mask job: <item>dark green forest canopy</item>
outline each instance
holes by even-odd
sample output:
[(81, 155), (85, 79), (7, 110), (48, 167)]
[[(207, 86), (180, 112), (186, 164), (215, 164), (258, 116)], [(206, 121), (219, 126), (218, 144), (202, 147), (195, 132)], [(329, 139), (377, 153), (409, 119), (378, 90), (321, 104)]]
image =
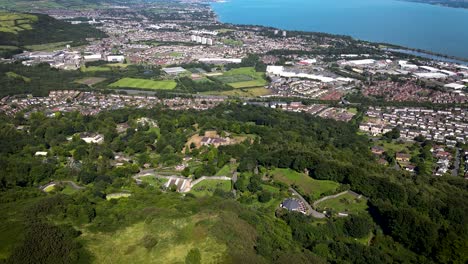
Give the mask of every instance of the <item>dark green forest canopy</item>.
[[(305, 114), (284, 112), (266, 108), (229, 104), (203, 112), (127, 109), (102, 113), (93, 117), (67, 112), (49, 119), (40, 113), (33, 114), (30, 119), (2, 117), (0, 124), (0, 208), (21, 204), (17, 209), (26, 211), (17, 215), (24, 225), (20, 232), (26, 240), (16, 241), (10, 259), (12, 263), (24, 262), (24, 252), (31, 252), (29, 260), (38, 260), (71, 263), (89, 260), (92, 256), (83, 247), (78, 230), (97, 232), (116, 232), (133, 223), (144, 221), (152, 211), (148, 209), (157, 204), (159, 212), (169, 213), (169, 208), (178, 207), (179, 217), (188, 217), (203, 210), (227, 215), (226, 221), (234, 216), (254, 230), (250, 232), (255, 238), (251, 245), (244, 232), (225, 234), (222, 230), (231, 230), (226, 226), (217, 226), (211, 231), (231, 248), (226, 263), (291, 263), (318, 263), (322, 262), (341, 263), (467, 263), (467, 182), (462, 179), (411, 175), (378, 165), (370, 152), (368, 139), (357, 134), (356, 127), (346, 123), (318, 118)], [(136, 193), (122, 210), (121, 202), (112, 203), (106, 202), (103, 196), (111, 190), (134, 185), (131, 176), (139, 170), (137, 164), (120, 169), (108, 166), (116, 152), (132, 153), (144, 161), (143, 154), (150, 152), (158, 153), (161, 164), (178, 164), (183, 156), (182, 150), (189, 136), (206, 130), (227, 131), (232, 133), (255, 135), (255, 139), (236, 145), (219, 147), (216, 155), (203, 170), (210, 171), (210, 165), (220, 169), (233, 158), (239, 162), (238, 172), (242, 174), (252, 173), (258, 166), (266, 168), (289, 168), (301, 172), (305, 170), (315, 179), (336, 181), (369, 198), (369, 214), (321, 221), (299, 214), (280, 211), (274, 216), (261, 210), (252, 210), (246, 202), (233, 199), (231, 195), (220, 192), (213, 197), (204, 199), (188, 196), (183, 200), (179, 194), (156, 192), (145, 186), (133, 187)], [(36, 187), (53, 180), (70, 178), (87, 187), (85, 192), (72, 195), (44, 195)], [(84, 131), (103, 133), (106, 141), (101, 145), (90, 145), (76, 139), (67, 142), (67, 137)], [(159, 133), (152, 132), (148, 127), (137, 125), (132, 121), (140, 117), (147, 117), (158, 121)], [(62, 249), (61, 253), (47, 257), (38, 243)], [(116, 125), (124, 122), (139, 130), (129, 129), (123, 134), (116, 133)], [(367, 229), (374, 233), (374, 238), (363, 244), (354, 240), (364, 236)], [(65, 166), (67, 158), (79, 160), (81, 165), (79, 169)], [(45, 150), (50, 153), (46, 159), (34, 157), (35, 152)], [(27, 126), (26, 130), (16, 130), (19, 125)], [(205, 159), (205, 154), (199, 153), (201, 159)]]

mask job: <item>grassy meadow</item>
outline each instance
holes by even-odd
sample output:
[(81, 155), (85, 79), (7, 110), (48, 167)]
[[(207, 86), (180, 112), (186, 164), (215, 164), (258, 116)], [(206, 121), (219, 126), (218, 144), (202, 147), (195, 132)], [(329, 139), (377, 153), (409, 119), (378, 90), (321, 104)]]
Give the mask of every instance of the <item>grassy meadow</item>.
[(260, 72), (256, 72), (253, 67), (241, 67), (243, 68), (238, 68), (227, 71), (223, 75), (214, 77), (218, 80), (236, 89), (242, 88), (257, 87), (263, 86), (267, 84), (267, 82), (264, 78), (264, 74)]
[(290, 169), (279, 169), (279, 168), (270, 172), (270, 173), (275, 181), (279, 181), (285, 183), (289, 185), (294, 185), (298, 187), (300, 191), (307, 195), (309, 195), (315, 200), (319, 198), (322, 194), (333, 193), (339, 187), (339, 183), (333, 181), (325, 180), (316, 180), (305, 174), (294, 171)]
[(170, 90), (174, 89), (177, 85), (175, 81), (171, 80), (162, 80), (158, 81), (146, 79), (130, 78), (123, 78), (114, 83), (110, 84), (110, 87), (117, 88), (138, 88), (142, 89), (165, 90)]
[(335, 212), (344, 212), (357, 214), (362, 213), (367, 211), (368, 207), (367, 203), (367, 199), (363, 198), (358, 198), (351, 194), (347, 193), (338, 197), (326, 200), (319, 203), (316, 206), (320, 211), (325, 210), (332, 210)]

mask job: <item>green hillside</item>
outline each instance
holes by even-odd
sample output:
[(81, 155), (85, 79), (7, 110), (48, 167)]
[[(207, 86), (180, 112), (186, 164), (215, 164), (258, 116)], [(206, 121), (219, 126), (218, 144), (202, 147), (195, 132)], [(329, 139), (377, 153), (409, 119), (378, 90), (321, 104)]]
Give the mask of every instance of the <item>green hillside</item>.
[(74, 25), (64, 21), (58, 20), (46, 15), (38, 14), (33, 14), (11, 13), (4, 12), (0, 14), (0, 46), (19, 47), (23, 47), (29, 45), (33, 45), (60, 42), (69, 42), (73, 45), (79, 45), (85, 43), (87, 38), (96, 38), (105, 37), (104, 33), (86, 24)]

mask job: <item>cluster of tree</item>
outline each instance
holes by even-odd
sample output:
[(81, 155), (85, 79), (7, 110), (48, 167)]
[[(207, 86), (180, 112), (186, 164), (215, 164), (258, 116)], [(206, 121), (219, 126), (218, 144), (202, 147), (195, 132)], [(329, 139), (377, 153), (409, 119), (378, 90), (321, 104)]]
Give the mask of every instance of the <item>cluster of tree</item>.
[[(191, 155), (201, 161), (202, 165), (184, 172), (188, 175), (210, 175), (235, 158), (239, 163), (239, 180), (234, 187), (240, 192), (250, 193), (262, 203), (271, 199), (271, 194), (264, 190), (261, 176), (256, 174), (260, 167), (290, 168), (299, 171), (308, 171), (311, 177), (337, 181), (370, 198), (372, 221), (364, 216), (355, 216), (318, 225), (309, 217), (293, 215), (280, 216), (274, 220), (266, 214), (241, 210), (239, 218), (256, 228), (255, 253), (272, 262), (287, 259), (297, 253), (298, 263), (321, 261), (317, 256), (332, 262), (388, 263), (406, 258), (421, 262), (466, 263), (467, 219), (467, 183), (462, 178), (431, 178), (421, 175), (411, 176), (402, 171), (389, 170), (375, 163), (366, 138), (358, 135), (355, 125), (323, 119), (300, 113), (290, 113), (260, 107), (231, 104), (203, 112), (127, 109), (102, 113), (96, 116), (83, 116), (77, 113), (60, 114), (49, 119), (39, 112), (28, 119), (19, 116), (15, 118), (3, 117), (0, 127), (0, 188), (7, 194), (2, 200), (9, 201), (23, 197), (34, 197), (36, 193), (12, 195), (10, 191), (44, 184), (52, 179), (73, 178), (89, 186), (88, 198), (102, 199), (109, 190), (121, 188), (146, 163), (163, 166), (178, 164), (185, 155)], [(59, 208), (61, 213), (53, 212), (74, 224), (90, 222), (94, 230), (114, 231), (131, 220), (145, 219), (142, 214), (127, 214), (136, 208), (128, 208), (124, 217), (94, 216), (94, 204), (83, 198), (83, 203), (59, 198), (64, 202), (43, 202), (39, 211), (51, 212), (48, 207)], [(239, 144), (214, 148), (186, 146), (187, 139), (192, 135), (206, 130), (227, 131), (232, 133), (253, 135), (252, 139)], [(70, 142), (65, 138), (84, 131), (104, 134), (105, 140), (101, 145), (87, 144), (75, 136)], [(350, 240), (340, 240), (339, 237), (360, 238), (373, 229), (382, 229), (369, 247)], [(122, 167), (111, 166), (115, 152), (133, 157), (133, 162)], [(137, 121), (139, 117), (147, 117), (157, 121), (157, 128)], [(116, 125), (125, 122), (130, 126), (128, 130), (117, 134)], [(48, 157), (35, 157), (34, 152), (47, 149), (49, 153)], [(217, 192), (217, 196), (225, 198), (233, 197), (229, 193)], [(27, 131), (17, 131), (16, 125), (28, 126)], [(113, 215), (110, 205), (101, 211)], [(154, 241), (149, 238), (146, 244), (150, 246)]]

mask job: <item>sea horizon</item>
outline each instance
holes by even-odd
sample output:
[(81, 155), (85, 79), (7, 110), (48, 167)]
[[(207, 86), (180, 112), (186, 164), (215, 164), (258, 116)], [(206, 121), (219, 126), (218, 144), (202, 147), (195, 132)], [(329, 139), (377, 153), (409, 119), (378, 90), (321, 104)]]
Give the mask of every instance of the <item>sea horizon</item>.
[(319, 0), (230, 0), (211, 3), (211, 8), (216, 14), (220, 22), (226, 23), (250, 25), (258, 25), (290, 30), (327, 33), (337, 35), (345, 35), (361, 40), (378, 43), (385, 43), (416, 50), (421, 50), (450, 57), (468, 60), (468, 32), (463, 25), (468, 25), (468, 9), (455, 8), (397, 0), (331, 0), (327, 1)]

